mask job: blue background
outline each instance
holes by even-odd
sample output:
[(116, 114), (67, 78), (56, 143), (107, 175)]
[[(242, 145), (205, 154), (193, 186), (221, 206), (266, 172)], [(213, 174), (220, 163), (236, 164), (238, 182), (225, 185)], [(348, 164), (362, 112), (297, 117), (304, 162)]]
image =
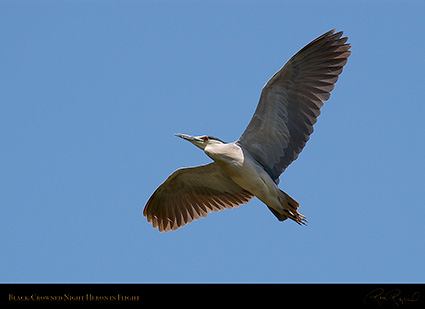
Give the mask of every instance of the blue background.
[[(0, 1), (0, 210), (0, 281), (5, 282), (424, 282), (425, 270), (424, 143), (425, 139), (424, 60), (425, 1), (39, 1)], [(211, 160), (194, 146), (176, 137), (173, 133), (210, 134), (227, 141), (236, 140), (246, 127), (256, 107), (262, 86), (295, 53), (313, 39), (332, 28), (344, 31), (352, 45), (352, 54), (330, 98), (326, 103), (310, 140), (300, 156), (281, 177), (280, 187), (301, 203), (300, 211), (310, 222), (304, 228), (290, 221), (279, 222), (259, 200), (234, 209), (211, 214), (174, 232), (160, 233), (141, 215), (144, 205), (155, 189), (177, 168), (207, 163)]]

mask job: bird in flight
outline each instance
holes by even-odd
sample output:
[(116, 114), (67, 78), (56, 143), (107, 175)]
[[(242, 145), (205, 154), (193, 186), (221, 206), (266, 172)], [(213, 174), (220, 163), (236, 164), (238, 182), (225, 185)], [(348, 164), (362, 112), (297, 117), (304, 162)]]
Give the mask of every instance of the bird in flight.
[(247, 203), (255, 196), (265, 204), (280, 222), (289, 218), (299, 224), (306, 224), (306, 218), (297, 211), (300, 204), (278, 187), (279, 177), (284, 171), (299, 155), (312, 133), (324, 101), (328, 100), (336, 82), (351, 53), (347, 37), (342, 37), (342, 31), (336, 33), (334, 28), (312, 41), (292, 57), (263, 87), (258, 105), (252, 118), (244, 132), (236, 142), (228, 143), (210, 135), (194, 136), (178, 134), (175, 135), (190, 142), (204, 151), (214, 162), (204, 165), (178, 169), (161, 184), (149, 199), (142, 213), (160, 232), (175, 230), (212, 212), (235, 207)]

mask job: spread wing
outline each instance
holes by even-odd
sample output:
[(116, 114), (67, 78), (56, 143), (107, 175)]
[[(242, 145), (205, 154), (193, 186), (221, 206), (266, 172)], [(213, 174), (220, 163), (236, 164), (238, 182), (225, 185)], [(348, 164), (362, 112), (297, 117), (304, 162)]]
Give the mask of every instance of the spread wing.
[(298, 157), (313, 131), (313, 126), (316, 122), (324, 101), (330, 98), (330, 93), (350, 55), (350, 45), (346, 43), (347, 37), (341, 38), (342, 32), (334, 33), (335, 30), (331, 30), (314, 40), (299, 51), (267, 82), (262, 91), (259, 103), (253, 117), (243, 134), (237, 142), (259, 162), (273, 179), (277, 182), (279, 176), (287, 167), (293, 161)]
[(206, 165), (179, 169), (169, 176), (167, 180), (155, 191), (148, 201), (142, 214), (147, 217), (148, 222), (153, 223), (153, 228), (159, 228), (159, 232), (174, 230), (202, 217), (213, 211), (218, 211), (238, 206), (248, 202), (252, 199), (253, 195), (243, 189), (238, 185), (215, 163), (211, 163)]

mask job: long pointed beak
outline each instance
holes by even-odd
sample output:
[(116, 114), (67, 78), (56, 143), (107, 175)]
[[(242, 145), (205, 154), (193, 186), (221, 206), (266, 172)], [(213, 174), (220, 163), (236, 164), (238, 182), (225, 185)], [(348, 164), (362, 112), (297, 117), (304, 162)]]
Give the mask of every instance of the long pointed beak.
[(197, 139), (196, 137), (184, 134), (175, 134), (175, 136), (176, 136), (189, 141), (192, 142), (196, 141)]
[(175, 134), (175, 136), (177, 136), (190, 142), (199, 148), (203, 150), (205, 149), (206, 145), (206, 144), (202, 138), (188, 135), (184, 134)]

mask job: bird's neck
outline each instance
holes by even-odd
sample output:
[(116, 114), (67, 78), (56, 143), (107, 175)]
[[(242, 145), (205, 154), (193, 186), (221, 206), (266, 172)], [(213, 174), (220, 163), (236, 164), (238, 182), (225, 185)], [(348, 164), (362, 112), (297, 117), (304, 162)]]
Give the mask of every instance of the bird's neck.
[(209, 146), (208, 144), (204, 151), (209, 157), (221, 165), (232, 164), (239, 164), (243, 162), (243, 154), (241, 148), (237, 145), (233, 143), (226, 144), (215, 145)]

